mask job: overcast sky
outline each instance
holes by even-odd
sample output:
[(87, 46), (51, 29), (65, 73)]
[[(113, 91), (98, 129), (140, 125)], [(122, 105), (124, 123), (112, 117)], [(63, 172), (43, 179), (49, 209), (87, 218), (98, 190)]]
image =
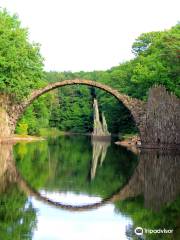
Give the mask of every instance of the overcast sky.
[(28, 27), (30, 34), (30, 40), (41, 43), (41, 52), (45, 60), (44, 62), (46, 70), (68, 71), (68, 70), (75, 71), (84, 70), (86, 71), (107, 69), (133, 57), (131, 53), (131, 46), (133, 42), (141, 33), (146, 32), (167, 29), (174, 25), (178, 22), (179, 18), (180, 0), (49, 0), (0, 0), (0, 6), (6, 9), (12, 13), (18, 14), (23, 26)]

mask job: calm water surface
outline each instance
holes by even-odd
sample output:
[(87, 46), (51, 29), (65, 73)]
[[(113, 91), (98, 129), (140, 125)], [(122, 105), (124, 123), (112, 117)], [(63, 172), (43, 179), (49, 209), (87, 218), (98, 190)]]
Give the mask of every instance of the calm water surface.
[[(133, 153), (110, 142), (91, 141), (90, 137), (84, 136), (65, 136), (40, 142), (15, 144), (15, 146), (3, 145), (0, 150), (0, 161), (1, 165), (0, 178), (0, 240), (15, 239), (52, 240), (117, 240), (140, 239), (180, 239), (180, 201), (179, 192), (180, 188), (179, 175), (180, 163), (179, 154), (173, 152), (142, 151), (138, 156)], [(148, 229), (173, 229), (173, 234), (144, 234), (138, 237), (133, 230), (138, 226)]]

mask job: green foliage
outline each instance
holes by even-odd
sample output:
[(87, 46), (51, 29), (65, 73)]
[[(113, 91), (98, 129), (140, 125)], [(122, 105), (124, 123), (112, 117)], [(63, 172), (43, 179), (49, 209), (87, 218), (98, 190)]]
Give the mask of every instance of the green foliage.
[[(138, 197), (129, 199), (122, 201), (116, 202), (116, 211), (120, 212), (127, 216), (131, 217), (134, 223), (134, 227), (141, 226), (142, 228), (151, 229), (174, 229), (175, 233), (174, 234), (175, 236), (177, 229), (177, 220), (179, 219), (180, 209), (180, 197), (177, 198), (176, 201), (166, 205), (157, 212), (150, 209), (148, 209), (143, 206), (144, 202), (142, 197), (140, 196)], [(160, 240), (161, 239), (166, 240), (175, 239), (179, 239), (178, 237), (173, 239), (172, 234), (158, 234)], [(145, 239), (152, 240), (156, 240), (157, 238), (157, 234), (148, 234)]]
[(33, 44), (29, 43), (28, 38), (28, 33), (27, 29), (22, 28), (19, 20), (16, 15), (11, 16), (6, 10), (0, 10), (0, 91), (11, 95), (14, 99), (18, 100), (28, 95), (32, 88), (36, 88), (43, 85), (42, 76), (43, 78), (43, 73), (42, 69), (43, 67), (42, 58), (39, 52), (39, 45), (34, 43)]
[(20, 123), (17, 125), (16, 132), (18, 134), (27, 135), (28, 133), (27, 129), (28, 131), (28, 124), (26, 123)]
[(89, 88), (82, 86), (77, 86), (75, 89), (71, 87), (66, 87), (62, 89), (64, 90), (59, 90), (59, 124), (58, 126), (60, 130), (76, 132), (90, 132), (92, 129), (92, 99)]
[[(8, 94), (15, 100), (21, 100), (29, 94), (34, 88), (38, 88), (45, 85), (50, 82), (61, 81), (67, 79), (81, 78), (94, 80), (108, 85), (127, 95), (141, 99), (146, 101), (149, 88), (156, 84), (161, 84), (180, 97), (180, 59), (179, 55), (180, 47), (180, 23), (168, 30), (156, 32), (143, 33), (136, 39), (132, 46), (132, 50), (135, 55), (134, 59), (123, 63), (106, 71), (80, 72), (75, 73), (69, 72), (55, 72), (51, 71), (43, 74), (43, 61), (39, 51), (39, 45), (28, 42), (28, 33), (27, 29), (22, 28), (19, 20), (16, 15), (11, 16), (6, 10), (0, 10), (0, 92)], [(93, 98), (96, 97), (99, 101), (100, 109), (104, 112), (109, 128), (112, 133), (124, 133), (137, 132), (134, 122), (130, 113), (124, 106), (111, 96), (98, 89), (90, 88), (83, 86), (75, 86), (61, 88), (39, 98), (29, 107), (20, 121), (16, 131), (24, 132), (22, 123), (28, 125), (27, 133), (33, 135), (39, 135), (39, 128), (45, 128), (52, 127), (58, 128), (62, 131), (81, 132), (91, 132), (93, 127), (92, 108)]]
[(27, 201), (27, 199), (25, 195), (21, 192), (19, 190), (16, 185), (10, 185), (6, 191), (0, 194), (0, 239), (11, 240), (21, 240), (19, 239), (27, 240), (31, 240), (32, 238), (33, 232), (36, 226), (36, 212), (34, 208), (32, 206), (31, 202)]
[(158, 36), (160, 36), (161, 32), (151, 32), (147, 33), (144, 33), (139, 36), (133, 44), (132, 47), (132, 52), (137, 56), (141, 54), (142, 54), (146, 53), (149, 48), (151, 44), (155, 39)]
[[(86, 194), (103, 198), (110, 196), (115, 192), (119, 191), (128, 181), (133, 174), (138, 162), (137, 156), (133, 154), (125, 149), (115, 145), (111, 145), (108, 149), (106, 157), (101, 166), (99, 163), (97, 166), (95, 178), (91, 181), (90, 176), (92, 156), (92, 149), (90, 139), (89, 137), (75, 135), (77, 136), (62, 136), (56, 139), (54, 138), (48, 140), (48, 145), (46, 141), (26, 144), (22, 143), (15, 146), (15, 151), (17, 166), (20, 172), (33, 188), (39, 191), (44, 190), (48, 192), (67, 192), (71, 191), (76, 193)], [(178, 236), (173, 239), (171, 234), (158, 234), (159, 239), (167, 240), (174, 239), (179, 239), (178, 226), (178, 222), (180, 210), (180, 198), (178, 197), (174, 202), (165, 204), (158, 212), (144, 207), (144, 200), (142, 196), (134, 197), (126, 200), (115, 202), (115, 212), (131, 218), (134, 225), (133, 229), (138, 226), (149, 229), (174, 229), (174, 233), (173, 236)], [(145, 239), (150, 240), (157, 240), (157, 234), (148, 234)], [(129, 239), (137, 239), (136, 237)]]
[(49, 128), (40, 128), (39, 131), (39, 135), (43, 137), (56, 137), (60, 135), (63, 135), (63, 132), (60, 131), (56, 128), (51, 128), (47, 127)]
[(90, 138), (86, 136), (79, 136), (62, 136), (58, 138), (49, 139), (48, 145), (46, 141), (24, 144), (25, 143), (17, 144), (14, 151), (16, 158), (17, 166), (23, 177), (37, 190), (46, 189), (49, 191), (72, 191), (78, 193), (87, 193), (91, 195), (97, 195), (102, 197), (106, 197), (117, 191), (127, 180), (131, 175), (137, 163), (137, 157), (130, 152), (118, 146), (114, 145), (108, 149), (107, 155), (102, 165), (97, 167), (96, 177), (91, 182), (90, 177), (92, 154), (92, 150)]
[[(47, 80), (51, 82), (56, 81), (60, 81), (66, 79), (80, 78), (89, 79), (109, 85), (123, 93), (146, 101), (149, 88), (156, 84), (162, 84), (170, 91), (180, 97), (180, 73), (179, 69), (180, 63), (179, 53), (180, 49), (180, 24), (178, 24), (167, 31), (144, 33), (139, 36), (133, 44), (132, 49), (135, 55), (134, 59), (106, 71), (82, 72), (73, 73), (67, 72), (62, 73), (52, 72), (46, 73)], [(53, 114), (56, 115), (55, 119), (61, 119), (56, 126), (57, 126), (66, 131), (76, 131), (85, 132), (92, 129), (92, 121), (90, 117), (92, 115), (92, 111), (87, 111), (91, 107), (92, 110), (92, 101), (85, 101), (85, 97), (87, 99), (98, 97), (100, 108), (105, 114), (109, 128), (112, 133), (124, 133), (137, 132), (136, 128), (131, 115), (125, 107), (114, 98), (100, 90), (93, 89), (94, 93), (86, 91), (85, 87), (79, 88), (77, 86), (69, 88), (71, 90), (60, 90), (59, 95), (61, 100), (59, 102), (62, 110), (54, 110)], [(83, 109), (88, 112), (85, 116), (83, 113)], [(81, 94), (77, 94), (78, 90), (80, 90)], [(87, 125), (91, 127), (88, 130)]]
[(30, 135), (39, 135), (39, 129), (41, 128), (45, 128), (49, 127), (49, 120), (51, 113), (52, 106), (54, 97), (53, 97), (52, 93), (50, 94), (46, 94), (40, 97), (31, 104), (27, 109), (20, 120), (19, 120), (18, 124), (16, 128), (16, 133), (17, 133), (21, 134), (19, 127), (25, 124), (27, 125), (27, 133)]
[[(144, 92), (144, 97), (147, 92), (149, 88), (155, 84), (161, 84), (165, 86), (169, 90), (173, 92), (180, 97), (180, 72), (179, 68), (180, 62), (179, 54), (180, 48), (180, 24), (177, 25), (168, 30), (161, 32), (153, 32), (140, 35), (140, 36), (133, 45), (133, 50), (137, 57), (133, 60), (134, 68), (133, 73), (131, 77), (131, 81), (137, 85), (137, 92), (140, 85)], [(142, 97), (137, 95), (137, 97)]]
[[(105, 115), (109, 129), (112, 133), (137, 131), (134, 122), (130, 113), (124, 106), (123, 104), (119, 102), (112, 96), (108, 94), (101, 90), (90, 87), (84, 86), (67, 86), (59, 89), (57, 94), (58, 98), (57, 103), (53, 108), (51, 114), (50, 125), (53, 127), (58, 127), (61, 131), (84, 132), (92, 132), (93, 124), (93, 98), (95, 97), (98, 99), (100, 111), (105, 113)], [(110, 84), (103, 81), (108, 80), (108, 73), (98, 72), (86, 73), (84, 72), (74, 73), (69, 76), (69, 73), (64, 73), (50, 72), (45, 74), (50, 82), (53, 81), (63, 80), (63, 73), (64, 75), (64, 79), (70, 78), (82, 78), (87, 79), (87, 78), (108, 84)]]

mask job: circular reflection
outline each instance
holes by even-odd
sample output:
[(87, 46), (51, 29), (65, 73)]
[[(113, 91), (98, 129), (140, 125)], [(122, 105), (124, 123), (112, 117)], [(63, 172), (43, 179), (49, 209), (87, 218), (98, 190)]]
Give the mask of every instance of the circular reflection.
[[(105, 142), (95, 141), (91, 142), (90, 137), (80, 136), (71, 137), (67, 136), (54, 139), (50, 139), (49, 142), (31, 143), (24, 145), (20, 144), (15, 146), (16, 160), (19, 171), (21, 176), (25, 176), (25, 180), (20, 176), (21, 187), (32, 195), (41, 200), (49, 204), (67, 209), (91, 209), (96, 208), (110, 202), (123, 186), (125, 186), (128, 180), (132, 174), (137, 164), (137, 157), (129, 151), (116, 145)], [(72, 192), (77, 195), (79, 199), (74, 199), (74, 201), (66, 202), (62, 195), (66, 193), (66, 197)], [(88, 195), (90, 198), (81, 202), (82, 195)], [(60, 194), (61, 197), (57, 197), (57, 193)], [(34, 189), (39, 189), (38, 191)]]

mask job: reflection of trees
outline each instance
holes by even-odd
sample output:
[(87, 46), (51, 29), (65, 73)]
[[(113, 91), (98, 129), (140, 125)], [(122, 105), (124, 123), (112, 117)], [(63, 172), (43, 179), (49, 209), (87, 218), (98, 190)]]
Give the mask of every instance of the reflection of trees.
[[(132, 225), (133, 230), (138, 226), (143, 228), (150, 229), (174, 229), (173, 234), (145, 234), (145, 239), (150, 240), (155, 240), (159, 239), (168, 240), (179, 240), (180, 238), (180, 228), (179, 224), (180, 216), (180, 197), (179, 197), (174, 201), (165, 205), (157, 212), (150, 209), (144, 207), (144, 201), (142, 197), (135, 197), (137, 198), (133, 198), (125, 200), (121, 202), (116, 202), (116, 211), (122, 213), (126, 216), (130, 217), (133, 221), (133, 227)], [(132, 239), (138, 239), (136, 238), (129, 238)]]
[[(179, 155), (176, 153), (168, 152), (164, 153), (155, 151), (151, 152), (143, 151), (140, 156), (140, 160), (138, 165), (127, 184), (117, 193), (113, 196), (99, 203), (90, 205), (82, 206), (64, 205), (60, 203), (52, 201), (42, 197), (38, 193), (34, 192), (30, 193), (37, 196), (38, 199), (48, 204), (71, 211), (86, 211), (100, 207), (110, 201), (115, 202), (116, 208), (126, 215), (130, 216), (135, 224), (126, 230), (127, 236), (131, 239), (137, 240), (144, 239), (133, 235), (133, 229), (138, 226), (145, 228), (154, 229), (164, 228), (169, 229), (174, 229), (175, 235), (177, 240), (179, 239), (178, 227), (178, 220), (180, 212), (180, 198), (176, 199), (179, 193), (179, 184), (176, 185), (179, 174)], [(163, 240), (168, 239), (172, 239), (167, 235), (163, 235), (159, 235)], [(153, 235), (148, 235), (148, 239), (157, 239), (157, 234)], [(161, 178), (164, 183), (163, 189), (161, 189)], [(156, 194), (152, 189), (156, 185)], [(143, 198), (139, 195), (144, 195), (144, 198)], [(135, 199), (134, 196), (138, 196)]]
[(115, 196), (116, 200), (121, 199), (125, 199), (128, 197), (133, 197), (143, 195), (144, 199), (144, 203), (145, 207), (155, 210), (159, 210), (163, 205), (171, 201), (175, 200), (180, 191), (180, 156), (178, 152), (170, 152), (166, 151), (166, 152), (155, 150), (151, 151), (143, 150), (139, 156), (140, 159), (138, 165), (135, 170), (133, 174), (130, 178), (128, 182), (125, 186), (120, 192), (120, 193)]
[[(159, 239), (176, 239), (178, 240), (180, 236), (178, 232), (179, 227), (180, 213), (180, 199), (179, 195), (180, 191), (180, 156), (178, 152), (168, 152), (158, 151), (142, 151), (140, 155), (140, 160), (138, 165), (128, 183), (125, 187), (123, 192), (116, 196), (116, 200), (121, 197), (122, 197), (122, 193), (127, 196), (128, 195), (132, 198), (126, 199), (125, 197), (124, 201), (116, 201), (116, 209), (128, 216), (130, 216), (133, 220), (135, 227), (139, 226), (144, 228), (155, 229), (164, 229), (162, 228), (170, 229), (174, 229), (174, 234), (175, 235), (171, 236), (167, 234), (159, 235)], [(146, 239), (152, 239), (157, 240), (157, 234), (152, 234), (148, 235)]]
[[(51, 191), (72, 191), (78, 193), (87, 193), (91, 195), (97, 195), (103, 197), (109, 196), (123, 185), (132, 173), (137, 163), (137, 157), (129, 151), (128, 152), (124, 149), (120, 149), (115, 145), (107, 150), (107, 157), (101, 168), (99, 168), (96, 174), (96, 177), (93, 181), (89, 182), (92, 157), (91, 139), (83, 136), (73, 136), (71, 137), (67, 136), (65, 137), (61, 137), (55, 141), (51, 139), (47, 145), (45, 141), (40, 143), (31, 143), (26, 146), (26, 152), (23, 156), (21, 153), (21, 146), (24, 150), (24, 146), (20, 144), (16, 146), (16, 151), (17, 167), (22, 175), (31, 185), (31, 186), (37, 190), (42, 189), (47, 189)], [(115, 152), (114, 148), (119, 149)], [(104, 152), (102, 155), (102, 162), (103, 156)]]
[(100, 162), (100, 166), (102, 166), (102, 164), (106, 156), (107, 150), (107, 149), (110, 145), (110, 142), (108, 141), (100, 141), (92, 140), (93, 153), (92, 155), (91, 172), (91, 180), (93, 180), (95, 178), (98, 162)]
[[(43, 187), (47, 184), (51, 184), (47, 188), (66, 190), (71, 190), (84, 191), (96, 194), (101, 193), (100, 187), (107, 191), (107, 197), (120, 186), (123, 185), (119, 182), (125, 183), (125, 179), (132, 174), (128, 182), (121, 191), (120, 198), (123, 199), (130, 197), (141, 195), (144, 195), (145, 202), (145, 206), (150, 208), (157, 209), (164, 204), (175, 199), (179, 190), (180, 185), (179, 181), (179, 171), (180, 157), (178, 153), (174, 152), (150, 151), (141, 151), (139, 158), (140, 160), (134, 172), (133, 173), (135, 159), (131, 153), (126, 151), (119, 151), (116, 156), (116, 153), (111, 146), (107, 154), (111, 156), (107, 158), (102, 167), (98, 170), (97, 175), (93, 182), (89, 183), (87, 179), (90, 159), (92, 155), (90, 148), (87, 148), (86, 138), (79, 138), (77, 142), (77, 137), (69, 139), (68, 137), (58, 139), (58, 142), (47, 150), (47, 144), (44, 149), (36, 144), (31, 144), (19, 165), (23, 176), (25, 176), (30, 183), (34, 182), (32, 186), (36, 188)], [(108, 145), (108, 142), (101, 142), (93, 141), (93, 159), (91, 168), (91, 172), (94, 173), (98, 163), (102, 162), (105, 156)], [(35, 182), (40, 178), (44, 180), (40, 184)], [(47, 152), (49, 152), (49, 160), (47, 157)], [(38, 161), (34, 156), (38, 156)], [(118, 193), (115, 198), (118, 199)], [(52, 176), (48, 176), (50, 172)], [(113, 191), (108, 190), (113, 188)], [(122, 175), (124, 179), (121, 179)], [(39, 177), (37, 178), (37, 173)]]
[(34, 208), (32, 206), (31, 202), (27, 201), (27, 196), (18, 189), (16, 185), (12, 184), (14, 185), (7, 186), (9, 187), (4, 192), (0, 194), (0, 239), (5, 240), (7, 240), (32, 239), (33, 232), (36, 226), (36, 212)]
[[(119, 152), (117, 156), (114, 150), (109, 147), (108, 153), (114, 157), (108, 158), (98, 170), (96, 177), (90, 184), (87, 180), (91, 151), (86, 149), (82, 152), (86, 143), (79, 146), (77, 144), (73, 145), (71, 141), (64, 139), (51, 149), (49, 149), (49, 159), (46, 155), (47, 145), (45, 148), (45, 154), (39, 154), (44, 151), (38, 147), (30, 148), (32, 156), (30, 158), (28, 148), (24, 151), (18, 151), (23, 155), (22, 162), (18, 157), (19, 166), (21, 166), (22, 173), (31, 185), (31, 178), (34, 186), (37, 190), (46, 187), (48, 178), (50, 172), (55, 180), (51, 182), (50, 190), (59, 189), (64, 191), (69, 189), (92, 194), (98, 194), (103, 197), (111, 195), (118, 187), (122, 189), (112, 197), (108, 198), (108, 202), (110, 201), (115, 202), (116, 208), (126, 215), (130, 215), (134, 221), (135, 226), (139, 225), (148, 228), (159, 228), (163, 227), (175, 229), (180, 210), (180, 199), (176, 199), (180, 190), (179, 178), (180, 172), (180, 157), (178, 153), (174, 152), (144, 151), (140, 152), (140, 159), (138, 165), (133, 172), (135, 159), (130, 154), (126, 156), (126, 152)], [(19, 181), (18, 176), (13, 166), (12, 155), (12, 148), (7, 146), (0, 150), (1, 171), (0, 177), (4, 182), (0, 186), (1, 192), (6, 193), (8, 188), (13, 182), (17, 182), (22, 187), (23, 181)], [(26, 194), (36, 194), (36, 191), (27, 188)], [(40, 183), (37, 177), (36, 167), (37, 167), (41, 181)], [(34, 157), (45, 156), (38, 162)], [(129, 181), (125, 183), (129, 173), (132, 173)], [(39, 200), (48, 202), (48, 200), (44, 199), (37, 195)], [(76, 146), (72, 151), (68, 151), (72, 146)], [(132, 157), (132, 162), (128, 162), (130, 157)], [(94, 207), (99, 207), (103, 204), (98, 204)], [(106, 192), (102, 194), (102, 187)], [(72, 181), (67, 182), (67, 177)], [(77, 210), (72, 205), (71, 209)], [(92, 208), (89, 205), (86, 210)], [(51, 201), (51, 205), (55, 204)], [(70, 163), (67, 162), (70, 158)], [(24, 199), (24, 204), (27, 203)]]
[[(47, 145), (43, 145), (44, 147), (42, 148), (41, 144), (35, 143), (28, 145), (31, 148), (27, 149), (23, 143), (22, 146), (22, 150), (19, 144), (16, 149), (16, 156), (19, 167), (20, 165), (25, 172), (25, 176), (28, 182), (24, 181), (17, 170), (13, 158), (12, 150), (12, 146), (8, 145), (8, 148), (4, 145), (1, 152), (5, 153), (3, 158), (5, 165), (4, 170), (4, 174), (7, 178), (7, 182), (12, 183), (17, 183), (20, 188), (27, 196), (31, 195), (44, 202), (62, 208), (72, 210), (77, 210), (81, 208), (75, 208), (72, 206), (63, 206), (63, 204), (56, 203), (42, 197), (34, 188), (39, 189), (39, 178), (46, 181), (41, 182), (41, 186), (44, 190), (44, 185), (48, 179), (49, 173), (49, 167), (54, 166), (53, 161), (55, 160), (56, 169), (53, 167), (55, 179), (59, 179), (62, 184), (61, 190), (65, 190), (63, 188), (65, 183), (63, 177), (67, 180), (66, 172), (73, 171), (70, 175), (68, 173), (68, 176), (75, 180), (80, 178), (80, 185), (76, 186), (77, 181), (71, 181), (69, 186), (69, 184), (64, 188), (69, 191), (70, 187), (74, 190), (75, 186), (79, 191), (83, 191), (90, 194), (102, 196), (102, 197), (107, 196), (102, 202), (94, 205), (94, 208), (101, 206), (107, 202), (112, 193), (112, 191), (116, 190), (126, 181), (127, 175), (134, 165), (135, 158), (132, 159), (133, 161), (129, 161), (129, 157), (134, 155), (129, 152), (126, 156), (126, 151), (123, 150), (120, 155), (121, 157), (119, 161), (120, 162), (116, 161), (116, 155), (114, 159), (110, 158), (110, 164), (106, 162), (103, 167), (103, 170), (100, 175), (95, 178), (99, 181), (93, 181), (93, 186), (89, 183), (88, 178), (84, 186), (82, 186), (82, 182), (84, 185), (84, 179), (81, 179), (81, 175), (86, 170), (87, 174), (86, 175), (87, 178), (89, 167), (89, 157), (91, 153), (87, 155), (85, 159), (82, 156), (83, 144), (77, 149), (77, 153), (73, 151), (71, 155), (71, 151), (67, 151), (72, 148), (72, 142), (68, 140), (67, 143), (64, 139), (58, 143), (56, 151), (53, 146), (53, 149), (51, 153), (51, 147), (47, 152)], [(61, 164), (57, 164), (57, 157), (55, 152), (61, 152), (63, 156), (62, 161), (58, 161)], [(83, 162), (82, 168), (78, 169), (80, 170), (79, 174), (74, 174), (74, 170), (76, 173), (76, 164), (79, 168)], [(48, 159), (46, 154), (39, 154), (45, 146), (45, 153), (49, 152)], [(84, 210), (88, 209), (92, 209), (92, 206), (88, 205)], [(68, 162), (69, 156), (73, 157), (70, 160), (70, 165)], [(88, 165), (83, 165), (86, 158)], [(127, 163), (122, 167), (124, 160)], [(58, 169), (62, 170), (57, 175)], [(38, 155), (38, 159), (33, 158)], [(45, 156), (45, 158), (39, 158), (41, 156)], [(104, 181), (104, 179), (108, 179), (108, 182)], [(75, 146), (77, 147), (77, 142), (75, 142)], [(72, 162), (75, 164), (71, 166)], [(55, 159), (52, 158), (56, 155)], [(63, 151), (58, 151), (61, 149)], [(51, 161), (49, 165), (49, 160)], [(53, 188), (54, 191), (54, 185)]]
[(36, 225), (36, 211), (32, 206), (31, 202), (27, 200), (27, 196), (21, 191), (20, 191), (15, 182), (16, 175), (16, 171), (14, 167), (14, 163), (12, 157), (12, 145), (0, 145), (0, 164), (1, 168), (0, 173), (1, 171), (0, 178), (0, 239), (7, 240), (32, 239), (33, 231)]
[[(134, 172), (127, 183), (122, 187), (120, 191), (107, 200), (115, 202), (116, 208), (126, 215), (130, 215), (134, 222), (134, 226), (140, 226), (146, 228), (173, 228), (178, 240), (179, 234), (177, 230), (180, 213), (180, 198), (177, 198), (179, 191), (179, 183), (180, 159), (178, 153), (153, 151), (142, 151), (140, 155), (140, 161)], [(7, 208), (2, 207), (0, 210), (1, 221), (5, 227), (1, 229), (1, 233), (5, 234), (6, 225), (11, 229), (18, 234), (27, 234), (29, 237), (35, 224), (35, 213), (30, 203), (28, 204), (26, 197), (12, 183), (17, 182), (22, 189), (24, 182), (19, 180), (18, 175), (13, 167), (12, 150), (10, 146), (6, 147), (0, 149), (1, 163), (1, 179), (7, 183), (2, 185), (9, 187), (9, 191), (0, 184), (1, 194), (0, 200), (3, 207), (7, 203)], [(107, 172), (108, 176), (102, 175), (100, 179), (101, 185), (104, 181), (108, 189), (113, 183), (111, 179), (111, 175), (116, 179), (117, 169), (120, 163), (119, 172), (124, 164), (126, 167), (122, 170), (126, 172), (132, 164), (126, 165), (129, 157), (122, 159), (120, 158), (116, 162), (112, 157), (108, 163), (108, 158), (98, 172), (97, 177), (93, 182), (98, 178), (100, 170)], [(65, 141), (64, 144), (63, 160), (61, 160), (58, 169), (64, 169), (58, 174), (55, 170), (55, 180), (59, 179), (63, 173), (66, 177), (66, 173), (71, 166), (67, 163), (68, 158), (74, 156), (66, 153), (68, 148), (72, 146), (72, 142)], [(36, 179), (36, 171), (34, 176), (32, 166), (36, 167), (36, 159), (32, 159), (28, 158), (28, 148), (26, 152), (23, 147), (23, 160), (20, 165), (28, 167), (30, 171), (25, 171), (30, 175), (25, 177), (30, 179)], [(38, 173), (46, 176), (41, 179), (47, 179), (47, 173), (49, 174), (49, 166), (54, 166), (53, 161), (55, 161), (55, 166), (58, 166), (56, 157), (55, 148), (53, 147), (52, 153), (50, 149), (50, 165), (48, 165), (49, 159), (45, 158), (40, 160), (41, 166), (47, 166), (43, 170), (45, 173)], [(23, 189), (26, 194), (35, 196), (36, 192), (31, 190), (29, 187), (24, 185), (27, 189)], [(37, 194), (38, 199), (47, 203), (58, 206), (58, 203), (55, 204)], [(40, 156), (40, 149), (36, 146), (32, 152), (33, 156), (36, 155)], [(13, 228), (11, 220), (17, 224), (18, 221), (25, 224), (17, 228)], [(89, 191), (89, 186), (78, 185), (79, 190)], [(83, 209), (68, 206), (64, 209), (77, 210)], [(92, 193), (96, 191), (101, 192), (101, 190), (96, 186)], [(61, 186), (65, 185), (63, 178), (60, 178)], [(71, 174), (67, 176), (72, 176), (73, 180), (79, 177)], [(98, 207), (107, 202), (103, 202), (93, 207)], [(92, 207), (88, 205), (84, 210), (88, 210)], [(127, 235), (133, 232), (128, 229)], [(37, 186), (41, 188), (43, 181), (40, 186), (38, 181)], [(110, 147), (107, 156), (112, 151)], [(8, 160), (3, 162), (3, 156)], [(79, 173), (84, 170), (85, 164)], [(121, 175), (117, 175), (119, 181)], [(58, 154), (60, 149), (58, 144)], [(108, 167), (113, 165), (113, 169)], [(150, 239), (154, 239), (152, 234)], [(82, 149), (76, 149), (81, 152)], [(66, 185), (68, 191), (69, 185)], [(78, 158), (76, 164), (79, 163)], [(74, 161), (72, 157), (71, 163)], [(107, 183), (104, 179), (108, 179)], [(73, 164), (72, 168), (76, 167)], [(34, 181), (34, 186), (37, 183)], [(55, 159), (51, 158), (53, 155)]]

